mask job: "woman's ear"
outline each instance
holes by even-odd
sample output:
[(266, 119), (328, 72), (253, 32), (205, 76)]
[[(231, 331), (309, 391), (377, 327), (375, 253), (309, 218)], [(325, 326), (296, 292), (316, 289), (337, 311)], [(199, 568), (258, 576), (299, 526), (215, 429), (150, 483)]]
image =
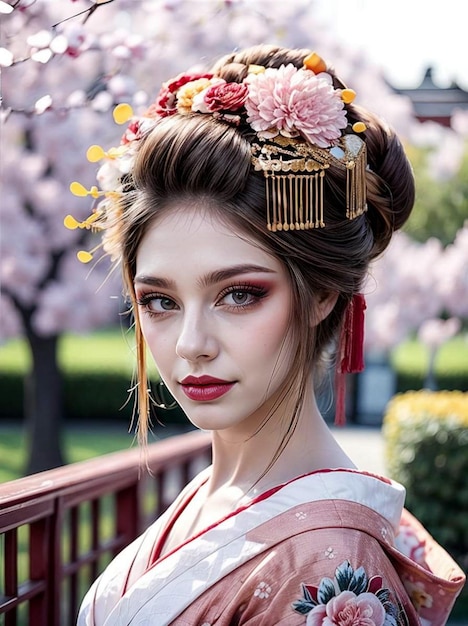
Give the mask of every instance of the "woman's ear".
[(314, 326), (318, 325), (321, 322), (330, 314), (334, 307), (337, 301), (338, 297), (338, 292), (326, 292), (328, 293), (323, 293), (314, 301), (313, 312), (311, 316), (311, 324)]

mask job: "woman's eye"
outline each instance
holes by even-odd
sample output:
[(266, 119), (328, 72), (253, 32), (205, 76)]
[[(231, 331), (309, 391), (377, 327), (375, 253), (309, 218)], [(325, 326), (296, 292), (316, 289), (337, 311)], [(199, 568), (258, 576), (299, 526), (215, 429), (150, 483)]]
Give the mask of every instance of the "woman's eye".
[(174, 301), (169, 298), (161, 297), (157, 297), (159, 298), (154, 298), (150, 300), (147, 306), (152, 311), (158, 312), (163, 311), (171, 311), (175, 309), (176, 305)]
[(144, 295), (137, 299), (138, 306), (140, 306), (150, 314), (155, 314), (169, 312), (174, 310), (178, 308), (176, 303), (171, 298), (163, 296), (148, 294), (149, 295)]
[(235, 291), (228, 295), (229, 296), (234, 304), (239, 305), (243, 305), (249, 302), (253, 295), (249, 293), (244, 291)]
[(221, 295), (219, 303), (228, 306), (235, 308), (245, 308), (255, 304), (266, 295), (266, 291), (262, 288), (251, 287), (249, 288), (235, 288)]

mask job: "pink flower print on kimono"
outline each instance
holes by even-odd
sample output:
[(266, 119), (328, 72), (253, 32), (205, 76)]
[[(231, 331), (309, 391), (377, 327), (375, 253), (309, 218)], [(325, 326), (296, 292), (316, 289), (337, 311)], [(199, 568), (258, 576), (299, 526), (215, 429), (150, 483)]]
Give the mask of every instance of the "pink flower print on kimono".
[(426, 591), (424, 583), (421, 581), (413, 581), (409, 576), (403, 576), (402, 581), (405, 588), (415, 609), (419, 613), (422, 608), (430, 609), (433, 605), (433, 597)]
[(336, 569), (334, 579), (323, 578), (318, 587), (311, 585), (302, 584), (303, 597), (293, 603), (293, 610), (307, 617), (305, 622), (306, 626), (399, 626), (398, 616), (399, 611), (396, 605), (390, 601), (390, 593), (388, 589), (382, 587), (382, 577), (374, 576), (369, 579), (363, 567), (354, 570), (349, 562), (345, 561)]

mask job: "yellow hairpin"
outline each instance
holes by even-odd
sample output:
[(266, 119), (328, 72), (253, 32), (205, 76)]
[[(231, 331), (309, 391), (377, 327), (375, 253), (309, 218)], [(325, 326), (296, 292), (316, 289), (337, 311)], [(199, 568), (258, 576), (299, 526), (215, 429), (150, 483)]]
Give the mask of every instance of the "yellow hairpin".
[(131, 106), (127, 103), (121, 103), (116, 106), (113, 111), (113, 118), (115, 122), (120, 125), (125, 123), (129, 121), (133, 115), (133, 110)]
[(327, 65), (323, 58), (315, 52), (313, 52), (306, 56), (303, 62), (305, 68), (310, 70), (317, 74), (327, 71)]
[(89, 195), (94, 198), (97, 198), (101, 196), (105, 195), (106, 192), (100, 191), (96, 186), (92, 186), (89, 190), (84, 187), (81, 183), (75, 181), (70, 184), (70, 190), (73, 195), (80, 197), (85, 197)]
[(65, 217), (63, 222), (65, 227), (70, 230), (81, 229), (87, 229), (92, 228), (95, 221), (99, 218), (99, 212), (94, 212), (85, 220), (80, 222), (73, 217), (73, 216), (69, 214)]
[(112, 159), (116, 159), (123, 155), (126, 151), (126, 146), (122, 145), (116, 148), (116, 147), (111, 148), (106, 152), (101, 146), (97, 145), (93, 145), (88, 148), (86, 155), (87, 160), (94, 163), (99, 161), (105, 158)]
[(351, 104), (354, 100), (356, 97), (356, 92), (352, 89), (346, 88), (341, 91), (341, 97), (342, 101), (346, 104)]

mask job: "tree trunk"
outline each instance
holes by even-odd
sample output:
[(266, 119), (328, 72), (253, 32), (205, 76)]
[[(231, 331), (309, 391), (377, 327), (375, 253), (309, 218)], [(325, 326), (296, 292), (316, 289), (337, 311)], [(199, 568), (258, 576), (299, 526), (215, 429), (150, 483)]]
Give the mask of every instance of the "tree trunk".
[(437, 391), (438, 387), (435, 372), (435, 361), (437, 353), (437, 348), (431, 347), (430, 349), (428, 366), (426, 376), (424, 383), (424, 388), (433, 391)]
[(31, 351), (32, 359), (32, 368), (25, 381), (25, 415), (27, 446), (28, 454), (27, 458), (26, 475), (54, 468), (63, 465), (61, 429), (63, 404), (62, 399), (62, 376), (58, 365), (57, 350), (59, 336), (41, 337), (29, 332), (27, 337)]

